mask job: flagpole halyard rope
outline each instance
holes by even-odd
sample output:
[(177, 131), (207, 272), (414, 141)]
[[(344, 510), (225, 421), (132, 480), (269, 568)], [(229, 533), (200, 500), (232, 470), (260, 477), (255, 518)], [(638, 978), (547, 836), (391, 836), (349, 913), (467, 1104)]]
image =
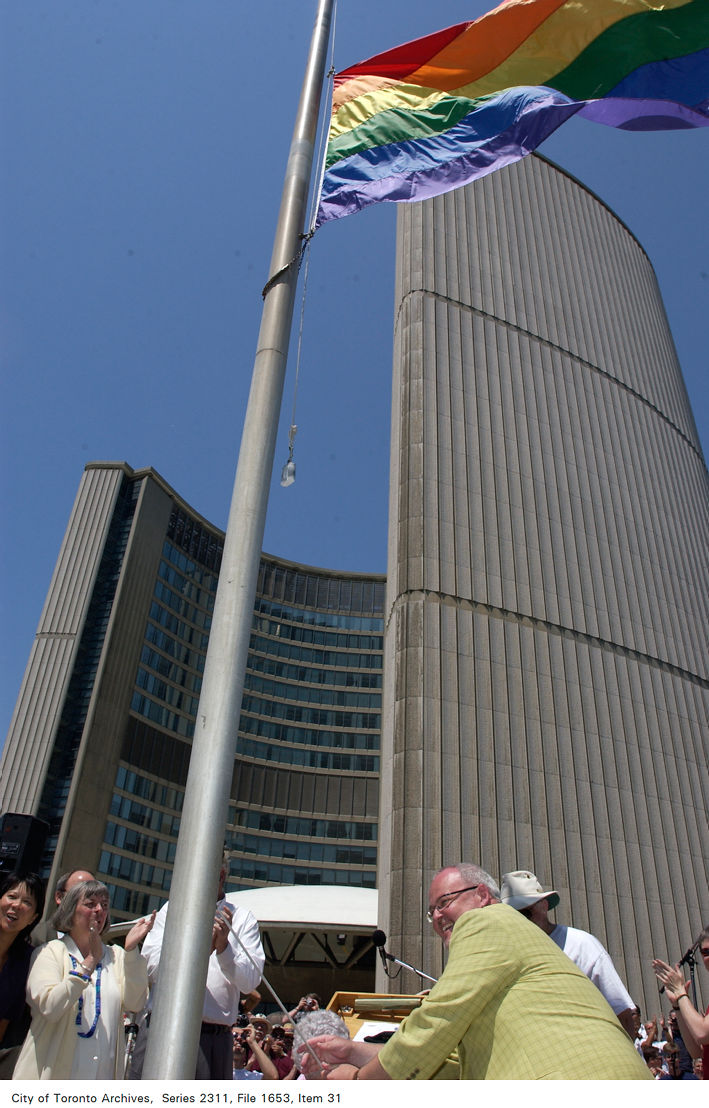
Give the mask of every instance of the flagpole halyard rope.
[(318, 151), (316, 161), (318, 168), (317, 183), (311, 198), (311, 210), (308, 224), (309, 228), (308, 239), (315, 234), (315, 225), (326, 168), (327, 144), (332, 110), (333, 88), (334, 90), (333, 80), (335, 73), (334, 57), (336, 32), (337, 8), (337, 0), (334, 0), (332, 16), (332, 30), (330, 40), (330, 62), (327, 74), (328, 84), (328, 92), (326, 108), (323, 112), (319, 132)]
[(293, 462), (295, 436), (297, 432), (296, 417), (297, 398), (299, 383), (310, 258), (310, 245), (315, 232), (315, 224), (324, 175), (333, 87), (332, 81), (335, 72), (334, 61), (334, 49), (337, 7), (337, 0), (334, 0), (330, 41), (330, 62), (327, 76), (329, 83), (329, 96), (326, 109), (322, 114), (319, 128), (318, 149), (315, 163), (318, 167), (317, 185), (312, 191), (308, 224), (309, 230), (301, 236), (302, 244), (299, 254), (268, 280), (262, 292), (264, 297), (280, 276), (295, 265), (300, 269), (305, 261), (304, 270), (296, 359), (292, 411), (288, 437), (289, 444), (287, 461), (283, 473), (292, 467), (289, 480), (282, 478), (282, 485), (286, 486), (293, 481), (295, 474)]

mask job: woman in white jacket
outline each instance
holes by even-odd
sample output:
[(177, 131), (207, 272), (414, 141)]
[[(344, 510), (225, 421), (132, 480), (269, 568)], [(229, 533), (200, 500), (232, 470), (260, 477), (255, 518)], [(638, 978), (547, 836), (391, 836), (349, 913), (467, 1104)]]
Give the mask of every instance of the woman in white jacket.
[(147, 966), (137, 947), (152, 927), (155, 914), (136, 923), (126, 936), (125, 948), (104, 945), (101, 937), (110, 925), (107, 887), (98, 881), (88, 881), (76, 885), (66, 894), (53, 919), (54, 927), (65, 935), (41, 948), (34, 959), (27, 982), (27, 998), (32, 1014), (32, 1023), (13, 1074), (13, 1079), (112, 1079), (121, 1077), (124, 1052), (123, 1012), (140, 1010), (145, 1004), (148, 989)]

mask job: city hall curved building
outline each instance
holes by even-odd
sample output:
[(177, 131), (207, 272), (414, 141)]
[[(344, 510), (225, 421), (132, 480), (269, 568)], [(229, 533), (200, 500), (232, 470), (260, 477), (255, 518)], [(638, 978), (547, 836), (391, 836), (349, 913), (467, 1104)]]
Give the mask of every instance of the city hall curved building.
[[(246, 890), (266, 884), (378, 887), (378, 919), (391, 952), (431, 974), (440, 973), (443, 952), (424, 919), (430, 876), (445, 863), (476, 860), (494, 875), (528, 867), (561, 896), (557, 919), (592, 931), (606, 944), (638, 1004), (656, 1006), (652, 954), (678, 958), (709, 918), (707, 835), (707, 472), (652, 267), (638, 241), (595, 195), (541, 157), (531, 156), (464, 189), (398, 211), (388, 577), (332, 572), (262, 556), (225, 838), (232, 857), (230, 886)], [(47, 819), (55, 874), (76, 865), (91, 866), (111, 887), (112, 903), (125, 918), (144, 912), (167, 897), (223, 538), (153, 471), (98, 463), (87, 466), (53, 579), (2, 759), (0, 807)], [(415, 992), (419, 981), (405, 975), (392, 988)]]
[[(85, 468), (15, 712), (2, 763), (2, 810), (31, 813), (49, 823), (48, 861), (53, 860), (53, 876), (79, 865), (92, 868), (110, 886), (113, 914), (134, 918), (165, 902), (169, 888), (224, 535), (191, 510), (157, 473), (117, 463), (92, 463)], [(229, 887), (242, 889), (272, 883), (375, 887), (381, 702), (384, 578), (319, 570), (263, 555), (259, 575), (225, 843), (231, 854)]]
[(611, 211), (579, 182), (534, 155), (467, 187), (419, 204), (399, 206), (398, 228), (380, 840), (380, 925), (409, 962), (440, 972), (441, 944), (423, 922), (429, 877), (438, 866), (462, 859), (476, 860), (494, 875), (528, 867), (562, 897), (556, 919), (593, 932), (607, 945), (638, 1002), (658, 1003), (651, 956), (680, 957), (709, 919), (707, 691), (707, 551), (709, 547), (707, 471), (654, 273), (641, 245)]

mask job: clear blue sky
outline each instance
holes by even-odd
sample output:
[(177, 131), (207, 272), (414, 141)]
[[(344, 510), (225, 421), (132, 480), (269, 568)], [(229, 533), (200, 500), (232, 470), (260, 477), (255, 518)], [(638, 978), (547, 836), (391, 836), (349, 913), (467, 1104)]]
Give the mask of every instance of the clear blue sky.
[[(0, 96), (3, 142), (0, 194), (3, 257), (0, 326), (4, 395), (2, 437), (2, 663), (0, 744), (3, 740), (83, 466), (91, 460), (124, 460), (134, 467), (153, 466), (191, 505), (220, 527), (226, 522), (284, 168), (317, 0), (23, 0), (0, 8)], [(297, 483), (283, 491), (276, 480), (286, 456), (293, 391), (292, 356), (264, 549), (322, 567), (385, 571), (395, 206), (383, 205), (322, 228), (313, 244), (297, 415)], [(655, 266), (706, 452), (708, 439), (705, 376), (709, 298), (709, 236), (706, 195), (709, 172), (709, 129), (638, 136), (573, 119), (541, 149), (601, 196), (639, 238)], [(367, 5), (340, 0), (335, 52), (338, 69), (412, 38), (482, 14), (493, 0), (393, 0)]]

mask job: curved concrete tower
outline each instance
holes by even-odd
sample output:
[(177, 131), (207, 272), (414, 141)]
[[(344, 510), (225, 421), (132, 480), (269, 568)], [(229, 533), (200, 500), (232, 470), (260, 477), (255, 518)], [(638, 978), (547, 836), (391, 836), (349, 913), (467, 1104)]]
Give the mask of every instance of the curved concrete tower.
[(380, 862), (380, 924), (388, 934), (388, 949), (432, 974), (442, 970), (442, 947), (424, 920), (428, 884), (435, 869), (459, 860), (478, 861), (494, 875), (527, 866), (562, 896), (556, 919), (590, 930), (606, 944), (637, 1003), (657, 1006), (656, 983), (648, 962), (653, 953), (679, 958), (709, 917), (707, 833), (707, 472), (653, 270), (640, 244), (607, 207), (576, 180), (534, 155), (465, 189), (399, 209), (393, 399)]

